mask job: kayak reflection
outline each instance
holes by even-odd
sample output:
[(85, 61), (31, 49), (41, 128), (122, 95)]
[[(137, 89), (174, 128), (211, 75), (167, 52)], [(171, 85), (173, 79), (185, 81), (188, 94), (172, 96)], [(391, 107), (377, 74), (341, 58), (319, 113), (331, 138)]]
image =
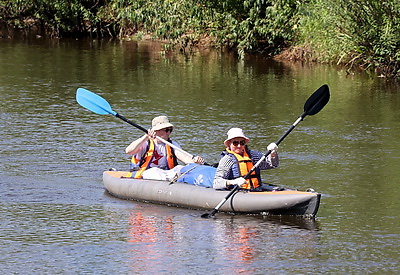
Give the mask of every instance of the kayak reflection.
[(318, 225), (314, 219), (294, 219), (287, 217), (264, 217), (248, 215), (242, 215), (234, 216), (222, 213), (215, 219), (202, 219), (198, 217), (197, 211), (135, 202), (127, 215), (125, 222), (128, 236), (130, 265), (133, 273), (141, 272), (150, 273), (159, 271), (161, 266), (166, 273), (173, 273), (194, 272), (189, 267), (211, 262), (220, 268), (216, 273), (228, 273), (235, 274), (247, 271), (259, 272), (260, 262), (273, 261), (285, 255), (292, 260), (297, 257), (306, 258), (317, 253), (318, 241)]

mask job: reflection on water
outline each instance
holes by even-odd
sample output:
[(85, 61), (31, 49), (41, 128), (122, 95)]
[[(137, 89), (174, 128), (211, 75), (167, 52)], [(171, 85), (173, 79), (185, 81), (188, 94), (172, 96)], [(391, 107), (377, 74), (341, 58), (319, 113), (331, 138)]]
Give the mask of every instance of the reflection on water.
[[(117, 267), (123, 273), (174, 273), (201, 272), (238, 274), (243, 272), (262, 273), (267, 269), (272, 272), (280, 272), (285, 269), (295, 273), (307, 272), (310, 266), (314, 266), (322, 272), (336, 270), (335, 266), (346, 267), (345, 263), (334, 261), (326, 265), (332, 257), (348, 257), (349, 253), (355, 253), (354, 248), (358, 243), (346, 233), (338, 231), (327, 240), (325, 236), (328, 231), (319, 228), (319, 222), (311, 219), (284, 217), (235, 216), (220, 214), (214, 219), (201, 219), (201, 212), (114, 199), (103, 206), (50, 205), (28, 204), (17, 207), (12, 211), (7, 207), (2, 207), (1, 214), (5, 221), (1, 229), (3, 258), (6, 263), (3, 268), (19, 272), (18, 263), (22, 260), (29, 263), (33, 269), (41, 269), (43, 262), (47, 263), (46, 270), (62, 271), (65, 265), (71, 265), (70, 271), (74, 272), (102, 270), (103, 272), (110, 271)], [(379, 259), (379, 249), (372, 255), (365, 254), (371, 259), (362, 264), (374, 271), (371, 260), (375, 261)], [(338, 249), (336, 243), (342, 243), (345, 247)], [(394, 240), (385, 239), (387, 243), (392, 243), (396, 247)], [(350, 261), (359, 261), (359, 257), (352, 257)], [(347, 242), (339, 240), (347, 236)], [(356, 270), (361, 271), (364, 266), (359, 266)], [(375, 239), (379, 242), (380, 236), (376, 235)], [(332, 251), (326, 249), (333, 245)], [(356, 237), (362, 239), (362, 234)], [(18, 230), (14, 227), (18, 224)]]
[[(174, 216), (175, 212), (169, 209), (161, 210), (155, 207), (134, 209), (130, 212), (126, 222), (129, 224), (128, 242), (133, 246), (130, 250), (132, 254), (131, 261), (132, 272), (143, 272), (148, 273), (156, 272), (161, 265), (168, 274), (180, 271), (167, 262), (176, 257), (180, 259), (183, 266), (198, 265), (210, 263), (215, 264), (217, 270), (209, 269), (217, 273), (219, 269), (224, 273), (239, 274), (243, 272), (261, 272), (264, 267), (259, 263), (267, 263), (281, 257), (286, 253), (296, 258), (310, 257), (317, 254), (318, 238), (316, 220), (297, 217), (267, 217), (245, 216), (232, 216), (223, 214), (215, 219), (210, 220), (192, 216), (191, 219), (183, 219), (182, 215)], [(184, 209), (181, 214), (186, 215)], [(283, 246), (286, 251), (281, 251)]]

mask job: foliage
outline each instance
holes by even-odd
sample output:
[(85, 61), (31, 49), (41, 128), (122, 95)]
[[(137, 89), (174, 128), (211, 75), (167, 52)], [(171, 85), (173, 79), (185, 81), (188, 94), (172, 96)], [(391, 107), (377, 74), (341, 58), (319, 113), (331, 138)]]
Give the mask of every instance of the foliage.
[(339, 64), (343, 64), (349, 67), (360, 66), (367, 69), (373, 69), (385, 75), (400, 76), (400, 2), (397, 0), (389, 0), (385, 1), (369, 0), (362, 1), (354, 0), (315, 0), (310, 4), (310, 8), (302, 18), (299, 29), (298, 44), (310, 45), (317, 50), (320, 60), (331, 61), (335, 61)]
[(297, 23), (299, 19), (298, 15), (300, 8), (308, 2), (304, 0), (302, 6), (299, 1), (287, 0), (244, 0), (234, 0), (230, 1), (224, 0), (217, 1), (211, 0), (204, 1), (204, 5), (213, 10), (215, 21), (218, 25), (211, 31), (215, 36), (219, 38), (220, 43), (235, 46), (242, 52), (250, 50), (256, 50), (274, 54), (289, 45), (293, 37)]
[[(167, 39), (184, 49), (189, 46), (198, 44), (202, 38), (208, 37), (210, 42), (215, 42), (214, 45), (225, 46), (238, 49), (242, 57), (246, 51), (256, 50), (271, 53), (276, 53), (291, 42), (294, 31), (294, 26), (298, 20), (298, 1), (292, 0), (180, 0), (111, 0), (107, 1), (85, 0), (81, 1), (77, 0), (0, 0), (0, 4), (7, 12), (3, 19), (6, 18), (15, 25), (23, 27), (22, 22), (27, 22), (27, 18), (31, 18), (53, 32), (57, 36), (61, 35), (87, 33), (100, 35), (109, 34), (121, 37), (138, 33), (146, 33), (156, 38)], [(21, 19), (25, 21), (16, 22)]]
[(153, 1), (115, 0), (111, 1), (110, 10), (115, 21), (120, 23), (120, 32), (121, 36), (144, 30), (154, 37), (172, 40), (184, 47), (190, 44), (197, 44), (200, 38), (212, 37), (211, 41), (216, 41), (218, 45), (237, 48), (242, 55), (248, 50), (264, 50), (274, 54), (289, 43), (293, 34), (293, 27), (297, 19), (297, 1), (289, 0), (250, 0), (242, 1), (236, 0), (232, 1), (224, 0), (202, 0), (198, 1), (190, 0), (157, 0)]
[(112, 36), (121, 38), (135, 36), (139, 38), (146, 37), (168, 40), (171, 45), (185, 51), (205, 43), (210, 46), (234, 48), (242, 58), (246, 52), (255, 51), (274, 55), (291, 46), (308, 51), (310, 58), (324, 62), (336, 62), (351, 68), (357, 66), (376, 70), (385, 75), (400, 76), (400, 1), (396, 0), (307, 0), (303, 1), (295, 0), (66, 0), (0, 0), (0, 23), (23, 29), (34, 26), (40, 29), (43, 34), (49, 34), (54, 37), (88, 35), (100, 37), (105, 36)]
[(62, 35), (75, 34), (73, 35), (88, 34), (95, 32), (100, 22), (97, 17), (98, 12), (105, 3), (100, 0), (71, 0), (67, 1), (63, 0), (0, 0), (0, 11), (1, 9), (0, 21), (5, 21), (9, 24), (19, 28), (28, 28), (34, 26), (39, 27), (43, 33), (58, 37)]

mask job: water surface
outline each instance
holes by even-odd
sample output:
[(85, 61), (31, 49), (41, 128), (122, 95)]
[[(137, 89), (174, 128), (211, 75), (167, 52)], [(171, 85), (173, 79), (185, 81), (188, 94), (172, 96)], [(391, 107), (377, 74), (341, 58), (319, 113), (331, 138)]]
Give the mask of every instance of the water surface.
[[(91, 40), (21, 41), (2, 39), (0, 43), (0, 122), (2, 137), (0, 141), (0, 213), (1, 221), (0, 270), (9, 273), (94, 273), (237, 274), (367, 273), (394, 274), (399, 272), (399, 215), (400, 141), (399, 137), (400, 97), (396, 86), (362, 73), (350, 74), (337, 68), (276, 62), (262, 57), (250, 57), (240, 63), (230, 54), (209, 51), (187, 56), (165, 54), (158, 44)], [(233, 216), (218, 213), (216, 219), (200, 219), (203, 212), (121, 200), (109, 196), (102, 187), (101, 173), (109, 168), (128, 169), (129, 157), (124, 154), (125, 147), (143, 132), (110, 115), (96, 115), (82, 108), (74, 101), (77, 87), (86, 88), (106, 98), (117, 112), (146, 128), (150, 127), (151, 119), (160, 114), (168, 115), (175, 127), (173, 137), (187, 151), (195, 155), (202, 155), (208, 163), (217, 162), (228, 128), (242, 127), (251, 140), (250, 147), (263, 151), (270, 142), (277, 141), (302, 113), (305, 100), (324, 83), (331, 88), (331, 101), (318, 115), (306, 117), (280, 145), (281, 167), (262, 173), (264, 181), (297, 189), (312, 188), (322, 193), (321, 207), (315, 220), (281, 217)]]

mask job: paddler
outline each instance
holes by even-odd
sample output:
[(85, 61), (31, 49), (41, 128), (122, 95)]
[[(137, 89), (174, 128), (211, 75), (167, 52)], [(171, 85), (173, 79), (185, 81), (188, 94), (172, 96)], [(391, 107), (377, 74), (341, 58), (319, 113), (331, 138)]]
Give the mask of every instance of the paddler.
[(166, 180), (175, 176), (183, 166), (178, 164), (178, 160), (186, 164), (191, 163), (204, 164), (204, 159), (199, 156), (191, 157), (177, 150), (157, 139), (156, 136), (160, 137), (165, 140), (180, 148), (179, 144), (171, 140), (170, 137), (174, 127), (170, 122), (167, 116), (157, 116), (152, 121), (152, 128), (144, 135), (131, 143), (125, 150), (126, 153), (132, 156), (130, 168), (131, 173), (129, 177)]
[(213, 188), (218, 189), (231, 189), (236, 185), (243, 189), (246, 189), (252, 191), (263, 191), (261, 179), (260, 170), (271, 169), (275, 168), (279, 166), (279, 158), (277, 153), (278, 147), (275, 143), (270, 143), (266, 149), (271, 151), (271, 152), (250, 175), (246, 180), (244, 177), (263, 156), (262, 152), (251, 150), (247, 146), (249, 139), (240, 128), (231, 128), (227, 133), (228, 137), (224, 142), (226, 149), (221, 153), (222, 157), (219, 162), (216, 171), (215, 177), (213, 183)]

